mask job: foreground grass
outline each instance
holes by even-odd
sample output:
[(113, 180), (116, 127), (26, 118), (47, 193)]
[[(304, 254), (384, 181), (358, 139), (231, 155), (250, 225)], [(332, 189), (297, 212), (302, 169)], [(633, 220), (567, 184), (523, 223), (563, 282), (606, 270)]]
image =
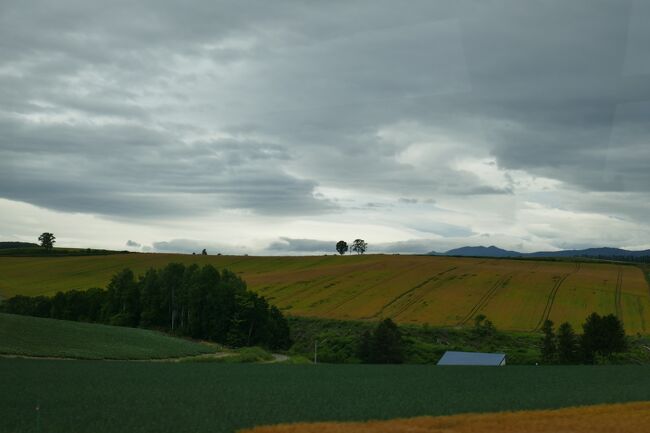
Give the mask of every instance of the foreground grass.
[(0, 354), (42, 357), (54, 357), (92, 359), (148, 359), (178, 357), (214, 352), (214, 347), (168, 336), (161, 333), (147, 330), (40, 318), (0, 313)]
[(642, 366), (589, 366), (551, 367), (519, 366), (483, 368), (419, 366), (306, 365), (70, 361), (2, 359), (0, 365), (0, 379), (0, 432), (35, 432), (37, 420), (35, 406), (39, 405), (41, 432), (137, 433), (142, 432), (229, 432), (261, 425), (295, 422), (328, 421), (359, 421), (474, 412), (555, 408), (581, 405), (650, 400), (650, 368)]
[(241, 433), (412, 433), (454, 433), (501, 432), (552, 433), (560, 432), (581, 433), (636, 433), (650, 424), (650, 402), (637, 403), (589, 406), (547, 411), (526, 411), (490, 414), (474, 414), (439, 417), (423, 417), (408, 419), (359, 423), (304, 423), (254, 428)]

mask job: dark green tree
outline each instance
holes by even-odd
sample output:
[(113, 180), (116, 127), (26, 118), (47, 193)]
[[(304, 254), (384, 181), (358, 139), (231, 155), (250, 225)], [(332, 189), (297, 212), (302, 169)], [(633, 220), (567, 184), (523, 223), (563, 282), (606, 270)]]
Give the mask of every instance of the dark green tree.
[(345, 254), (348, 250), (348, 246), (347, 242), (341, 240), (337, 242), (336, 247), (336, 251), (341, 255)]
[(48, 251), (52, 251), (54, 243), (56, 242), (55, 237), (53, 233), (45, 232), (40, 235), (38, 239), (40, 243), (40, 245)]
[(139, 281), (141, 297), (141, 310), (140, 325), (146, 327), (164, 327), (166, 324), (166, 314), (162, 307), (163, 305), (163, 297), (161, 291), (161, 285), (162, 285), (158, 271), (151, 268), (145, 274)]
[(559, 326), (557, 339), (558, 343), (558, 362), (561, 364), (574, 364), (580, 362), (580, 352), (579, 341), (572, 327), (568, 322), (564, 322)]
[(544, 336), (541, 353), (542, 357), (542, 362), (546, 364), (551, 364), (556, 362), (557, 358), (557, 342), (555, 334), (553, 327), (553, 321), (547, 320), (543, 323), (542, 329)]
[(613, 314), (609, 314), (602, 317), (602, 329), (603, 345), (600, 350), (604, 356), (609, 356), (614, 353), (625, 352), (628, 348), (626, 336), (623, 323), (618, 317)]
[(398, 364), (403, 362), (404, 356), (403, 339), (400, 331), (396, 324), (390, 319), (385, 319), (379, 323), (372, 334), (366, 333), (363, 334), (359, 344), (359, 355), (362, 361), (366, 363), (389, 364)]
[(598, 356), (609, 357), (614, 353), (626, 351), (627, 347), (625, 333), (622, 322), (614, 315), (601, 316), (596, 313), (592, 313), (586, 320), (583, 326), (583, 333), (581, 341), (581, 349), (586, 363), (595, 363)]
[(173, 331), (176, 329), (180, 307), (178, 300), (184, 280), (185, 266), (179, 263), (169, 263), (161, 272), (161, 279), (162, 285), (161, 289), (163, 300), (163, 304), (167, 311), (167, 316), (168, 326)]
[(131, 269), (124, 269), (113, 276), (106, 290), (92, 289), (85, 291), (74, 290), (57, 293), (53, 298), (17, 296), (0, 303), (0, 310), (4, 312), (81, 321), (96, 321), (124, 326), (141, 326), (171, 330), (179, 334), (236, 346), (259, 345), (274, 350), (288, 349), (291, 345), (290, 331), (287, 321), (278, 308), (269, 305), (265, 298), (247, 289), (246, 285), (240, 277), (227, 270), (220, 272), (210, 264), (201, 268), (196, 265), (187, 266), (172, 263), (159, 271), (150, 268), (137, 282)]
[(477, 336), (482, 337), (488, 337), (493, 336), (496, 332), (496, 328), (493, 323), (489, 320), (487, 318), (484, 314), (480, 314), (474, 317), (474, 327), (473, 331)]
[(135, 276), (131, 270), (127, 268), (117, 273), (111, 280), (107, 288), (106, 302), (102, 308), (102, 314), (104, 321), (114, 325), (123, 326), (138, 326), (140, 315), (140, 294), (139, 287), (135, 280)]
[(361, 336), (359, 342), (358, 353), (358, 357), (362, 362), (369, 363), (373, 361), (374, 357), (374, 338), (373, 333), (369, 330), (365, 330)]
[(352, 245), (351, 250), (357, 253), (358, 254), (363, 254), (366, 252), (368, 245), (363, 239), (355, 239)]

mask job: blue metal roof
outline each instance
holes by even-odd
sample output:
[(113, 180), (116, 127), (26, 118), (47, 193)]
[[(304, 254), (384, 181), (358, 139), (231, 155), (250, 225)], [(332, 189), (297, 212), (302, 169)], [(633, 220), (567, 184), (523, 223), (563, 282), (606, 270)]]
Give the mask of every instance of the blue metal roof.
[(505, 359), (506, 354), (493, 353), (465, 352), (447, 351), (438, 362), (437, 365), (465, 365), (488, 366), (498, 366), (503, 364)]

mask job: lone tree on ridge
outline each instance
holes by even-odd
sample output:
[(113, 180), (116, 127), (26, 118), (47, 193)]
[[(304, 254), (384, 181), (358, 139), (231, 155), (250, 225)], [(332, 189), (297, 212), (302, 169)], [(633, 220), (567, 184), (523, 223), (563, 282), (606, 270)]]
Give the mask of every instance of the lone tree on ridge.
[(56, 239), (53, 233), (45, 232), (40, 235), (38, 239), (42, 247), (49, 251), (53, 248), (53, 244), (57, 241), (54, 240)]
[(336, 251), (341, 255), (345, 254), (348, 250), (348, 245), (346, 241), (340, 240), (336, 245)]
[(367, 249), (368, 244), (362, 239), (355, 239), (352, 246), (351, 250), (357, 253), (358, 254), (364, 254)]

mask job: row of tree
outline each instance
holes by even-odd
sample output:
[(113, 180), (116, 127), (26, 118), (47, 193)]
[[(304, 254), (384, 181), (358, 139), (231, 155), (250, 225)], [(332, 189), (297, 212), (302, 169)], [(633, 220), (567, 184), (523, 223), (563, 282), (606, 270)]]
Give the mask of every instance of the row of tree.
[(580, 336), (576, 335), (571, 325), (567, 322), (561, 324), (556, 334), (554, 328), (554, 323), (548, 319), (543, 325), (544, 337), (542, 347), (542, 361), (547, 364), (577, 364), (582, 363), (591, 364), (596, 363), (599, 357), (608, 358), (615, 353), (627, 351), (627, 342), (622, 322), (613, 314), (601, 316), (593, 312), (582, 325), (584, 333)]
[(227, 270), (219, 271), (211, 265), (202, 266), (173, 263), (160, 270), (150, 269), (143, 275), (137, 278), (129, 268), (115, 274), (106, 289), (75, 290), (57, 293), (53, 298), (17, 296), (6, 300), (2, 305), (3, 312), (71, 320), (104, 323), (121, 326), (144, 327), (165, 330), (198, 339), (204, 339), (236, 347), (243, 346), (260, 345), (273, 349), (288, 349), (291, 344), (288, 323), (277, 307), (269, 305), (264, 298), (247, 289), (245, 282), (235, 274)]
[(340, 240), (336, 245), (336, 250), (340, 255), (344, 255), (349, 250), (358, 254), (364, 254), (368, 248), (368, 244), (362, 239), (355, 239), (353, 242), (351, 247), (348, 246), (347, 242)]

